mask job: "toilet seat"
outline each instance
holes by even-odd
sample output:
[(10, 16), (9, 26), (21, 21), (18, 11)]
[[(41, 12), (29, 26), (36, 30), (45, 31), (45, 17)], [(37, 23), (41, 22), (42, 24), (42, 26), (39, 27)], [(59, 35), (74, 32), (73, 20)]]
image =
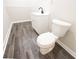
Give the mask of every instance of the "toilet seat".
[(58, 37), (53, 34), (49, 32), (45, 32), (47, 33), (40, 34), (37, 39), (37, 43), (40, 48), (49, 48), (53, 46), (54, 43), (55, 45), (55, 41), (56, 41)]

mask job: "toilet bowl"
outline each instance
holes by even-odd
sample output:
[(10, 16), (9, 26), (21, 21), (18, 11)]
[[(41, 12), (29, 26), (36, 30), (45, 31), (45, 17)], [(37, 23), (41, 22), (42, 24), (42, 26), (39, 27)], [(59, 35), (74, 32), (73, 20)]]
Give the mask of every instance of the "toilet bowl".
[(37, 44), (40, 48), (40, 51), (43, 55), (48, 53), (49, 52), (54, 48), (56, 40), (59, 38), (53, 34), (49, 32), (46, 33), (40, 34), (37, 39)]
[(50, 52), (54, 47), (55, 45), (56, 40), (57, 41), (59, 37), (63, 37), (68, 30), (70, 28), (71, 24), (67, 22), (59, 20), (60, 19), (56, 19), (52, 20), (52, 32), (48, 32), (40, 34), (37, 38), (37, 44), (40, 48), (41, 55), (42, 53), (44, 55)]

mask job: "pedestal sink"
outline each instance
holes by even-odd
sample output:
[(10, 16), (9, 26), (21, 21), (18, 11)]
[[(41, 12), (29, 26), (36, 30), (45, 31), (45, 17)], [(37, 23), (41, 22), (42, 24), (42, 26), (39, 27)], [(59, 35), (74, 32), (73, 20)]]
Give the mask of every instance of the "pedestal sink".
[(32, 26), (36, 31), (38, 34), (42, 34), (42, 33), (50, 31), (49, 30), (49, 13), (47, 12), (42, 14), (42, 13), (37, 12), (33, 12), (31, 18), (32, 22)]

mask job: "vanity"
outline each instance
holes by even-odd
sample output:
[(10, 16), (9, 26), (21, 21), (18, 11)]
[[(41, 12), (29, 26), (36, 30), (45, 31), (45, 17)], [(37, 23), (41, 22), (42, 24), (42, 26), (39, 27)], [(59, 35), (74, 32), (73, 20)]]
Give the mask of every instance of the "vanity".
[(31, 21), (32, 19), (32, 26), (38, 34), (41, 34), (49, 31), (49, 19), (50, 21), (49, 16), (50, 13), (48, 12), (43, 12), (45, 11), (41, 8), (39, 9), (42, 9), (38, 12), (32, 12)]

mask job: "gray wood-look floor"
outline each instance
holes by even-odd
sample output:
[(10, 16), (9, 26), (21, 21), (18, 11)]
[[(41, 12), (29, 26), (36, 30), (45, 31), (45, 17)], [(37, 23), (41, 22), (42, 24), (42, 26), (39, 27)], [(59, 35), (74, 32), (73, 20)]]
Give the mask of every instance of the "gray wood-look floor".
[(39, 47), (37, 46), (36, 39), (38, 35), (34, 30), (32, 27), (32, 26), (31, 22), (26, 22), (22, 23), (17, 23), (13, 25), (9, 39), (6, 49), (5, 53), (3, 57), (4, 58), (8, 58), (23, 59), (76, 59), (74, 58), (67, 52), (58, 44), (56, 42), (55, 48), (49, 53), (45, 55), (42, 55), (39, 51)]

